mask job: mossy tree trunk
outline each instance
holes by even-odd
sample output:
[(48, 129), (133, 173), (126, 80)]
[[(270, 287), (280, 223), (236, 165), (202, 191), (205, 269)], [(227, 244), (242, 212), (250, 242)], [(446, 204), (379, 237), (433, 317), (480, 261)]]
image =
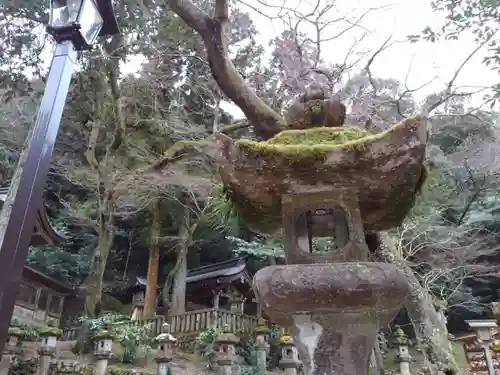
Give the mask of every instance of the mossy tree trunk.
[[(114, 221), (115, 208), (113, 194), (115, 183), (114, 159), (119, 148), (122, 144), (125, 131), (125, 123), (119, 101), (120, 95), (118, 80), (119, 74), (119, 59), (100, 60), (96, 59), (96, 66), (91, 74), (92, 86), (94, 90), (94, 114), (91, 124), (91, 131), (86, 154), (86, 158), (91, 168), (96, 174), (97, 218), (98, 244), (93, 255), (89, 273), (84, 283), (86, 287), (85, 312), (87, 316), (95, 316), (99, 313), (102, 294), (104, 274), (108, 257), (112, 249), (115, 234)], [(97, 150), (101, 134), (108, 131), (104, 126), (108, 121), (115, 125), (114, 131), (106, 146), (104, 156), (99, 156)], [(121, 43), (121, 39), (118, 35), (106, 46), (108, 50), (115, 51)], [(107, 117), (111, 117), (112, 121)]]
[(153, 202), (152, 212), (151, 235), (150, 242), (148, 263), (147, 280), (143, 318), (151, 318), (156, 315), (157, 299), (157, 293), (158, 275), (160, 256), (159, 242), (160, 232), (160, 202)]
[(184, 221), (179, 230), (179, 234), (180, 240), (177, 246), (177, 254), (176, 269), (173, 280), (171, 308), (170, 312), (173, 314), (181, 314), (185, 312), (186, 308), (186, 290), (187, 268), (187, 254), (191, 236), (190, 225), (190, 209), (188, 205), (184, 205), (183, 211)]

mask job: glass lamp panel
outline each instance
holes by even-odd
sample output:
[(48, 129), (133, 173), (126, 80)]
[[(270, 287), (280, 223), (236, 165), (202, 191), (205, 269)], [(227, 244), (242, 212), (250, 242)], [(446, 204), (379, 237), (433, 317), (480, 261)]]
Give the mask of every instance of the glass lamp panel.
[(49, 25), (53, 27), (64, 27), (73, 24), (77, 20), (79, 11), (82, 4), (82, 0), (52, 0), (50, 18)]
[(85, 40), (89, 45), (93, 44), (96, 40), (101, 29), (103, 25), (103, 19), (96, 4), (93, 0), (83, 0), (83, 4), (78, 18), (78, 22), (80, 26), (80, 31), (82, 35)]

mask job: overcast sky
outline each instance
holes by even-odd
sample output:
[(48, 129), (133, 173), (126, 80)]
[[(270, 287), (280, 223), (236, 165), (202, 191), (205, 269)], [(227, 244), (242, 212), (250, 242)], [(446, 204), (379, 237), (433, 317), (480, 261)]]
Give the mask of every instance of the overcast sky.
[[(409, 89), (419, 87), (437, 77), (432, 83), (415, 93), (416, 97), (420, 100), (430, 93), (442, 90), (457, 68), (476, 46), (468, 35), (462, 36), (459, 41), (445, 41), (434, 44), (426, 42), (411, 44), (405, 41), (408, 34), (418, 34), (427, 26), (442, 25), (444, 15), (432, 11), (429, 0), (336, 0), (336, 9), (332, 9), (324, 18), (332, 20), (348, 15), (350, 20), (354, 20), (371, 8), (375, 8), (361, 22), (361, 27), (356, 27), (339, 38), (323, 44), (323, 59), (332, 62), (342, 62), (356, 39), (365, 36), (355, 49), (359, 52), (367, 52), (375, 50), (392, 34), (395, 41), (401, 41), (379, 55), (372, 66), (373, 74), (383, 78), (393, 77), (403, 82), (407, 80)], [(489, 86), (497, 82), (499, 76), (480, 63), (487, 51), (477, 53), (461, 72), (456, 83), (461, 86)], [(243, 0), (256, 7), (261, 12), (269, 16), (275, 16), (280, 4), (285, 3), (287, 7), (295, 7), (305, 15), (317, 0)], [(243, 5), (243, 9), (250, 12), (259, 32), (258, 42), (265, 45), (275, 36), (279, 35), (284, 28), (283, 23), (277, 19), (273, 21)], [(347, 23), (339, 22), (335, 26), (325, 30), (322, 38), (328, 38), (346, 28)], [(138, 71), (141, 60), (136, 58), (124, 66), (124, 72)], [(241, 112), (235, 105), (227, 104), (223, 107), (237, 117), (243, 117)], [(306, 27), (300, 30), (307, 33), (314, 39), (313, 29)], [(272, 7), (259, 6), (259, 1), (264, 1)], [(322, 0), (322, 4), (331, 0)]]
[[(363, 27), (355, 28), (338, 39), (324, 44), (323, 59), (330, 61), (342, 61), (356, 39), (368, 33), (358, 46), (357, 51), (364, 52), (375, 50), (392, 34), (395, 41), (405, 41), (407, 35), (420, 33), (426, 26), (442, 25), (444, 15), (432, 11), (429, 0), (336, 0), (337, 9), (329, 12), (326, 18), (333, 19), (348, 14), (350, 19), (356, 19), (370, 8), (384, 8), (368, 13), (361, 23)], [(396, 78), (403, 82), (408, 78), (408, 87), (413, 89), (438, 77), (433, 83), (420, 90), (416, 95), (419, 100), (433, 92), (441, 90), (454, 74), (456, 69), (476, 46), (469, 36), (464, 36), (458, 41), (446, 41), (435, 44), (424, 42), (413, 44), (405, 42), (397, 43), (380, 55), (375, 61), (372, 67), (373, 75)], [(488, 86), (497, 82), (499, 76), (480, 63), (487, 51), (483, 51), (475, 56), (461, 72), (456, 84), (466, 86)], [(254, 21), (260, 33), (258, 41), (265, 45), (272, 36), (279, 35), (283, 28), (282, 21), (272, 21), (261, 15), (251, 12)], [(302, 0), (298, 9), (305, 13), (310, 9), (315, 0)], [(323, 38), (333, 35), (347, 26), (339, 22), (337, 27), (325, 31)], [(268, 15), (275, 14), (277, 9), (259, 6), (260, 10)], [(225, 106), (235, 115), (242, 116), (241, 112), (233, 106)], [(265, 0), (269, 4), (277, 6), (283, 3), (283, 0)], [(299, 0), (286, 0), (287, 6), (297, 5)], [(313, 28), (301, 29), (314, 37)], [(248, 0), (251, 5), (257, 1)]]

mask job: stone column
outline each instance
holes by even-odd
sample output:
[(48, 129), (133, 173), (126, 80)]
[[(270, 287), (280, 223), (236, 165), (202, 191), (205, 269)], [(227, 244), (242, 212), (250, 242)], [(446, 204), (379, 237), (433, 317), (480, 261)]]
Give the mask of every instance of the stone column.
[(56, 327), (47, 326), (45, 327), (41, 327), (38, 331), (39, 336), (41, 341), (40, 346), (38, 350), (39, 358), (39, 363), (37, 373), (39, 375), (48, 375), (52, 359), (55, 353), (57, 344), (57, 340), (61, 335), (61, 330)]
[(399, 327), (397, 327), (394, 333), (393, 340), (397, 347), (396, 361), (400, 363), (400, 375), (411, 375), (410, 368), (411, 355), (409, 353), (408, 345), (409, 341), (402, 329)]
[(489, 319), (491, 320), (469, 320), (465, 322), (475, 331), (476, 335), (477, 341), (482, 347), (484, 351), (489, 375), (494, 375), (494, 368), (491, 349), (490, 350), (490, 346), (493, 342), (492, 329), (498, 327), (495, 320)]
[(167, 375), (169, 370), (170, 364), (173, 358), (174, 347), (177, 339), (170, 334), (170, 327), (168, 323), (162, 324), (162, 333), (156, 337), (157, 346), (157, 355), (155, 359), (157, 364), (157, 375)]
[(269, 342), (269, 333), (270, 331), (267, 325), (265, 320), (261, 318), (258, 322), (258, 324), (255, 328), (254, 331), (256, 338), (257, 360), (257, 364), (259, 375), (264, 375), (266, 371), (267, 364), (267, 360), (266, 356), (269, 351), (270, 347)]
[(16, 327), (10, 327), (8, 333), (8, 340), (4, 348), (0, 362), (0, 375), (8, 375), (12, 361), (13, 361), (14, 357), (18, 352), (18, 348), (17, 346), (19, 341), (23, 334), (23, 332), (20, 328)]
[(294, 344), (293, 338), (286, 334), (281, 337), (280, 341), (280, 345), (282, 350), (282, 354), (279, 366), (284, 369), (286, 375), (297, 375), (297, 370), (301, 363), (300, 359), (299, 361), (298, 351)]
[(239, 343), (239, 339), (232, 333), (230, 331), (228, 325), (225, 325), (223, 330), (216, 338), (215, 342), (217, 350), (217, 363), (219, 366), (221, 375), (232, 375), (232, 367), (235, 362), (236, 349), (235, 345)]
[(94, 349), (94, 354), (96, 361), (96, 368), (95, 375), (105, 375), (107, 369), (108, 361), (111, 357), (112, 353), (113, 341), (113, 336), (109, 330), (104, 329), (96, 333), (95, 337), (96, 341)]

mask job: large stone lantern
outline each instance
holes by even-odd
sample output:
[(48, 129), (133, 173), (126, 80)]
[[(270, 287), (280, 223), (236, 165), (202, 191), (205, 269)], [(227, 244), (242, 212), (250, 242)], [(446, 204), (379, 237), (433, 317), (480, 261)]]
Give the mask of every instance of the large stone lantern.
[[(301, 123), (301, 129), (283, 131), (267, 141), (234, 140), (224, 135), (217, 135), (219, 150), (217, 157), (220, 174), (228, 195), (241, 217), (253, 230), (269, 235), (282, 234), (287, 265), (267, 267), (257, 272), (254, 278), (254, 289), (258, 300), (267, 316), (282, 327), (291, 327), (294, 342), (307, 374), (325, 375), (366, 374), (370, 354), (380, 327), (388, 324), (401, 308), (408, 291), (407, 278), (396, 265), (369, 262), (370, 250), (365, 240), (365, 233), (389, 229), (400, 224), (411, 208), (426, 176), (423, 164), (427, 139), (427, 127), (420, 117), (409, 118), (381, 133), (375, 135), (357, 127), (326, 127), (316, 127), (314, 122)], [(329, 100), (313, 99), (301, 106), (305, 112), (303, 119), (328, 119)], [(327, 246), (320, 247), (318, 238), (328, 238)]]

